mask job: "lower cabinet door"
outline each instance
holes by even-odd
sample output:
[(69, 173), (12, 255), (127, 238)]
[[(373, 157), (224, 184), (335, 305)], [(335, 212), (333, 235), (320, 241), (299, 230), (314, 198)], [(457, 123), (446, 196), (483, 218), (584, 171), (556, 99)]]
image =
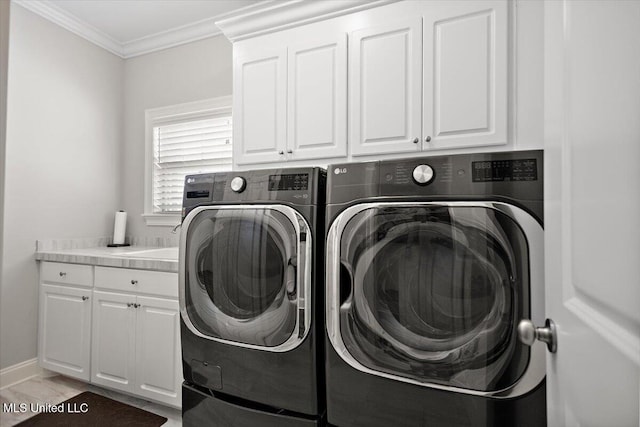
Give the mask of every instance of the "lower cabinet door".
[(90, 377), (91, 304), (91, 289), (84, 289), (46, 284), (42, 284), (40, 288), (39, 345), (39, 362), (42, 367), (57, 372), (80, 379), (88, 381)]
[(182, 373), (181, 366), (179, 320), (179, 306), (176, 300), (138, 296), (136, 335), (136, 374), (135, 393), (140, 395), (178, 407), (181, 405), (181, 393)]
[(91, 363), (92, 367), (91, 381), (94, 383), (125, 391), (133, 392), (135, 373), (135, 333), (136, 311), (136, 295), (94, 291)]

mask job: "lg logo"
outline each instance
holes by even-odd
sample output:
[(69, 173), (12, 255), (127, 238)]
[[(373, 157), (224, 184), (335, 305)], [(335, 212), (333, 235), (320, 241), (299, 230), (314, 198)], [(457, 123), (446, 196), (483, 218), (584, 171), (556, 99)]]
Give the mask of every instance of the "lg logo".
[(347, 168), (339, 168), (339, 167), (334, 169), (334, 174), (339, 175), (339, 174), (343, 174), (347, 173)]

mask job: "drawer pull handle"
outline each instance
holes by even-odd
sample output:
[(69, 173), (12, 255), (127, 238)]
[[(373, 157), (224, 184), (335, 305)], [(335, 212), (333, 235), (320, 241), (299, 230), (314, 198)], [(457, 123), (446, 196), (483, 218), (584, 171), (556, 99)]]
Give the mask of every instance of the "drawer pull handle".
[(132, 285), (136, 285), (138, 282), (138, 280), (136, 280), (132, 279), (131, 282)]
[(134, 308), (139, 308), (141, 305), (137, 303), (135, 303), (133, 304)]
[(61, 277), (65, 277), (67, 273), (65, 272), (59, 272), (59, 276)]
[(133, 303), (127, 303), (127, 307), (132, 307)]
[(82, 296), (82, 300), (85, 301), (89, 300), (89, 297), (87, 296)]

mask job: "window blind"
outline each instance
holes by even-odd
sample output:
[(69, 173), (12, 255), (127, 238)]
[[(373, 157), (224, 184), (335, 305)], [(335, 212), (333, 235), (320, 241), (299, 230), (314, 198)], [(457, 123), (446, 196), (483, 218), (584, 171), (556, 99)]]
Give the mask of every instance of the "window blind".
[(232, 169), (232, 118), (230, 114), (219, 117), (153, 126), (154, 157), (153, 188), (153, 213), (176, 213), (181, 211), (185, 175), (200, 173), (228, 171)]

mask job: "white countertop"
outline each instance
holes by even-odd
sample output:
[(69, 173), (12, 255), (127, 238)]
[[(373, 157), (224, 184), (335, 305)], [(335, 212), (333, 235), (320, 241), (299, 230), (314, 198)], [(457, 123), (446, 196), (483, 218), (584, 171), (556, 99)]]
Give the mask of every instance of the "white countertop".
[(126, 247), (93, 247), (81, 248), (40, 250), (35, 253), (35, 260), (46, 261), (114, 267), (176, 272), (178, 271), (178, 247), (162, 247), (128, 246)]

